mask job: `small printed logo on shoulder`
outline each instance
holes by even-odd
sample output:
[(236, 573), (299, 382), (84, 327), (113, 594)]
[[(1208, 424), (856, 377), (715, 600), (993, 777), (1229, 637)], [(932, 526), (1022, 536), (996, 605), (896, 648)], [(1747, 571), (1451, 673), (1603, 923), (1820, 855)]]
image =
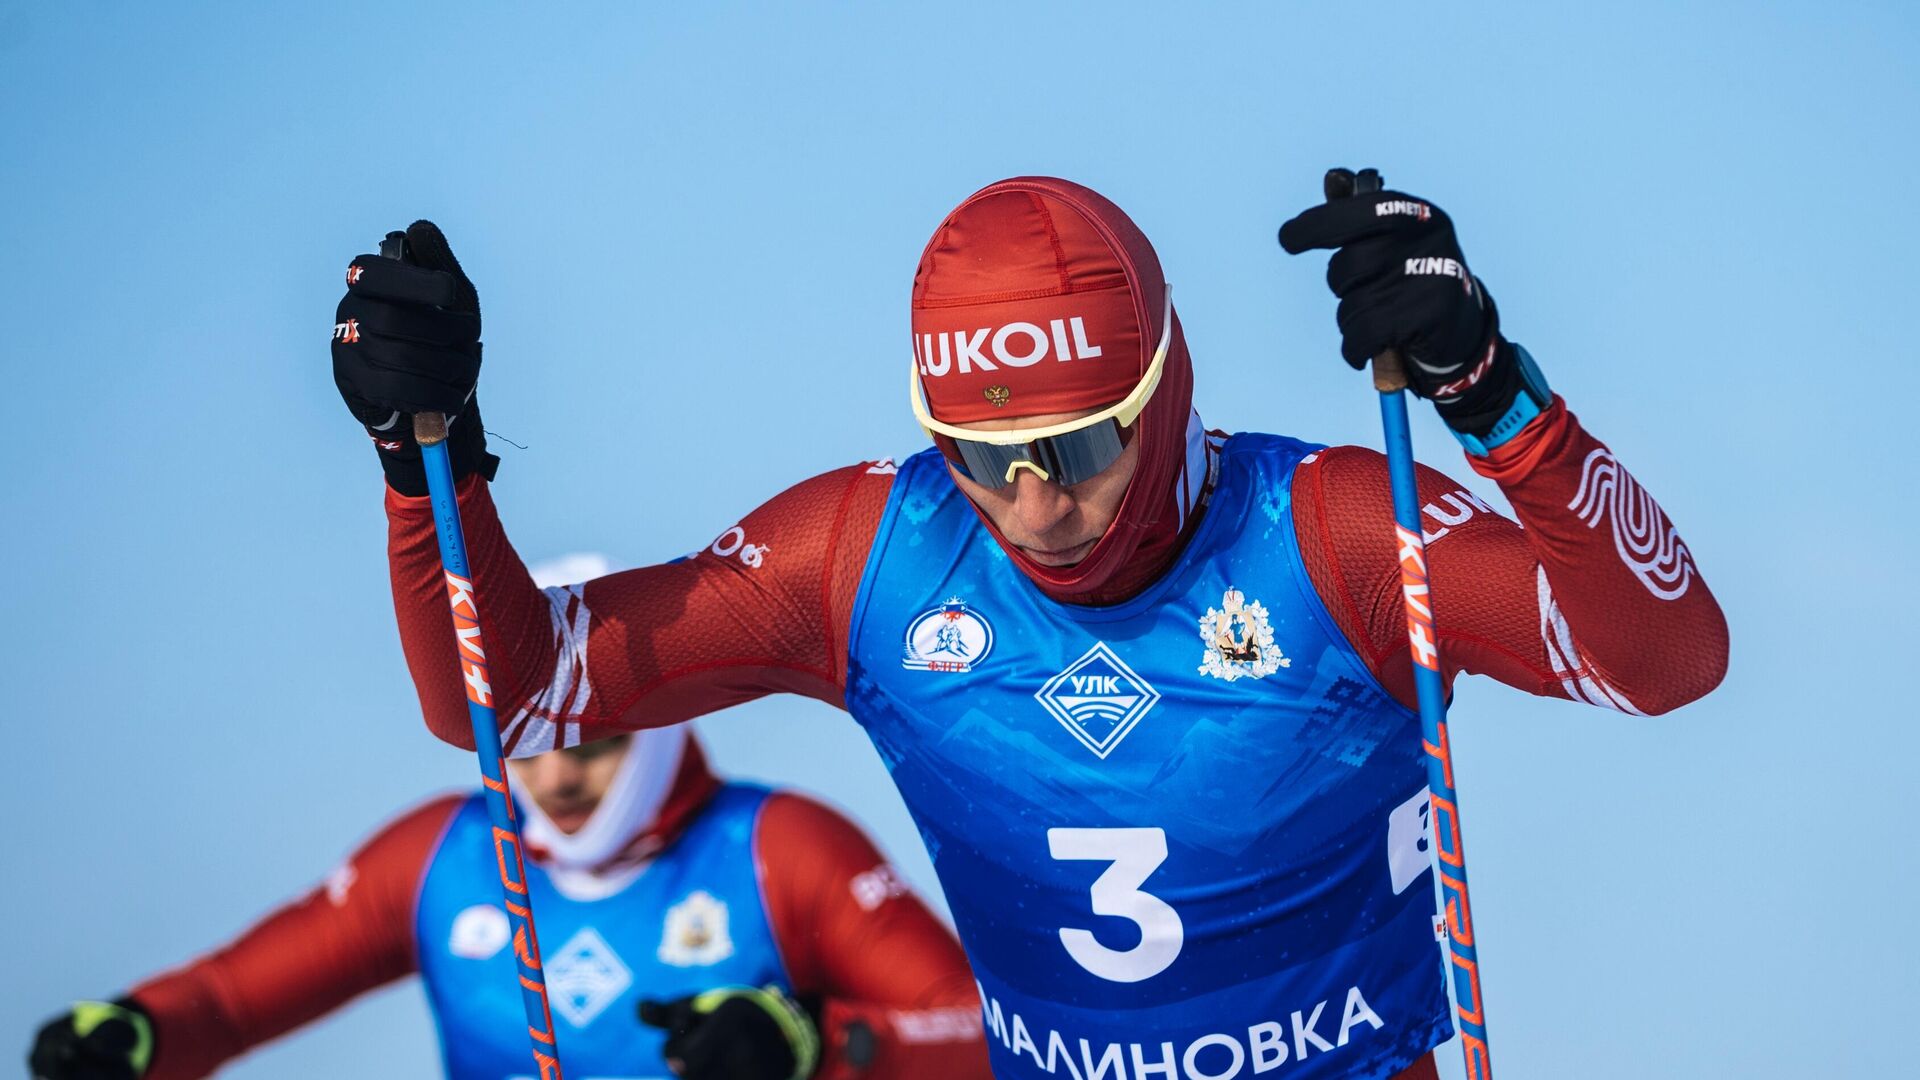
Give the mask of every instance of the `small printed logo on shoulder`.
[(994, 644), (994, 633), (990, 620), (954, 595), (937, 607), (921, 613), (908, 625), (903, 646), (902, 665), (905, 669), (947, 672), (967, 672), (986, 659)]
[(771, 550), (770, 545), (750, 543), (743, 525), (735, 525), (721, 534), (708, 549), (713, 554), (721, 558), (737, 557), (741, 563), (751, 569), (760, 569)]

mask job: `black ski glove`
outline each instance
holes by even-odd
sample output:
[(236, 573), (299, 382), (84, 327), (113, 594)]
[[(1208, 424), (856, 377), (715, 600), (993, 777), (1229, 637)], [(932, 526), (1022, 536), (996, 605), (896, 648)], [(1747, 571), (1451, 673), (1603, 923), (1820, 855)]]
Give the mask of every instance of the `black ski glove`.
[(725, 987), (668, 1002), (642, 1001), (637, 1008), (641, 1022), (669, 1032), (664, 1051), (670, 1067), (686, 1080), (806, 1080), (819, 1064), (820, 1044), (817, 1028), (805, 1011), (775, 985), (762, 988)]
[(481, 322), (477, 293), (437, 226), (426, 220), (413, 222), (404, 235), (405, 260), (367, 254), (356, 257), (346, 272), (347, 292), (338, 305), (332, 340), (333, 377), (349, 409), (374, 440), (390, 487), (405, 496), (428, 495), (423, 464), (412, 430), (413, 412), (441, 412), (449, 417), (448, 449), (456, 480), (478, 470), (491, 480), (499, 460), (488, 452), (475, 392), (481, 361)]
[(1404, 193), (1384, 190), (1377, 171), (1335, 169), (1325, 174), (1326, 203), (1306, 210), (1280, 227), (1279, 242), (1291, 255), (1314, 249), (1334, 249), (1327, 271), (1327, 282), (1340, 301), (1337, 314), (1344, 359), (1357, 370), (1387, 348), (1400, 351), (1412, 392), (1433, 401), (1439, 414), (1470, 452), (1482, 454), (1512, 437), (1552, 401), (1550, 391), (1526, 352), (1501, 336), (1497, 308), (1479, 280), (1469, 272), (1450, 219), (1439, 207)]
[(144, 1075), (152, 1056), (154, 1042), (151, 1018), (130, 998), (111, 1002), (88, 1001), (76, 1003), (72, 1011), (55, 1018), (40, 1029), (28, 1058), (30, 1074), (35, 1080), (137, 1080)]

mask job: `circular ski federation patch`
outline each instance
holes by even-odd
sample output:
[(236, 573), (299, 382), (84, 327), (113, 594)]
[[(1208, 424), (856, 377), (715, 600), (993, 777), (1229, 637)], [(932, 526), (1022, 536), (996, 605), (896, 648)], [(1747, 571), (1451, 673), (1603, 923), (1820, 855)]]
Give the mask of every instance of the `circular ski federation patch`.
[(992, 649), (994, 634), (991, 624), (983, 615), (971, 608), (959, 596), (953, 596), (940, 605), (917, 616), (907, 629), (903, 646), (902, 666), (908, 669), (950, 672), (966, 672), (985, 659)]

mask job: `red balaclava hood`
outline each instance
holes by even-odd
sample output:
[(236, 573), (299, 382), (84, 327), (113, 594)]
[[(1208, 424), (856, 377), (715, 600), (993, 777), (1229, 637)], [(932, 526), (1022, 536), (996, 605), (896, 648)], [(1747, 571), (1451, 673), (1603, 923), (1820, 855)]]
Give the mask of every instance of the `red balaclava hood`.
[[(1167, 289), (1157, 255), (1139, 228), (1113, 203), (1086, 187), (1055, 177), (1016, 177), (990, 185), (966, 199), (940, 225), (922, 253), (912, 291), (912, 325), (919, 382), (933, 417), (944, 423), (963, 424), (991, 418), (1047, 415), (1099, 408), (1126, 398), (1146, 372), (1162, 333)], [(1175, 316), (1164, 373), (1137, 421), (1138, 467), (1114, 522), (1085, 558), (1070, 567), (1048, 567), (1028, 559), (981, 514), (982, 521), (1020, 568), (1051, 597), (1085, 603), (1114, 602), (1158, 571), (1175, 549), (1185, 510), (1205, 478), (1188, 474), (1192, 373), (1184, 337)]]

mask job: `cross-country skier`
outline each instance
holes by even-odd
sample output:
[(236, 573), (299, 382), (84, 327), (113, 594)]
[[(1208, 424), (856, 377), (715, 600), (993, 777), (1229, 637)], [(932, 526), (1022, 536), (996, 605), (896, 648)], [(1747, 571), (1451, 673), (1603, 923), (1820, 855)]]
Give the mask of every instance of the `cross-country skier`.
[[(716, 779), (684, 725), (593, 742), (513, 763), (529, 861), (528, 872), (564, 1069), (568, 1077), (654, 1079), (675, 1073), (696, 1080), (785, 1080), (804, 1077), (974, 1080), (988, 1076), (973, 984), (958, 944), (850, 821), (804, 796)], [(145, 982), (117, 1001), (82, 1003), (42, 1028), (30, 1056), (33, 1076), (47, 1080), (188, 1080), (343, 1005), (361, 993), (419, 971), (438, 1025), (446, 1073), (457, 1080), (526, 1076), (532, 1070), (507, 916), (501, 904), (488, 815), (479, 793), (440, 797), (389, 822), (321, 885), (208, 956)]]
[[(1383, 457), (1262, 434), (1210, 435), (1192, 408), (1193, 367), (1157, 256), (1134, 222), (1099, 194), (1064, 180), (1023, 176), (983, 188), (943, 220), (922, 254), (911, 293), (913, 405), (935, 446), (900, 463), (863, 462), (800, 482), (732, 524), (698, 557), (541, 592), (500, 528), (477, 401), (480, 321), (471, 286), (436, 227), (418, 222), (408, 236), (423, 269), (364, 255), (353, 261), (332, 348), (337, 385), (377, 444), (389, 484), (390, 558), (400, 630), (431, 730), (465, 745), (468, 715), (409, 413), (454, 413), (452, 448), (507, 750), (518, 755), (692, 716), (776, 691), (801, 693), (847, 709), (869, 732), (926, 840), (979, 984), (996, 1075), (1074, 1080), (1433, 1075), (1429, 1050), (1451, 1034), (1426, 850), (1425, 775)], [(1438, 206), (1398, 191), (1353, 194), (1351, 174), (1335, 173), (1346, 194), (1287, 223), (1289, 249), (1335, 248), (1329, 272), (1349, 364), (1396, 347), (1479, 473), (1501, 485), (1524, 529), (1434, 470), (1420, 476), (1437, 619), (1448, 675), (1480, 672), (1523, 691), (1647, 715), (1697, 699), (1723, 677), (1727, 637), (1721, 614), (1669, 519), (1608, 448), (1586, 432), (1503, 326)], [(774, 438), (805, 437), (805, 407)]]

